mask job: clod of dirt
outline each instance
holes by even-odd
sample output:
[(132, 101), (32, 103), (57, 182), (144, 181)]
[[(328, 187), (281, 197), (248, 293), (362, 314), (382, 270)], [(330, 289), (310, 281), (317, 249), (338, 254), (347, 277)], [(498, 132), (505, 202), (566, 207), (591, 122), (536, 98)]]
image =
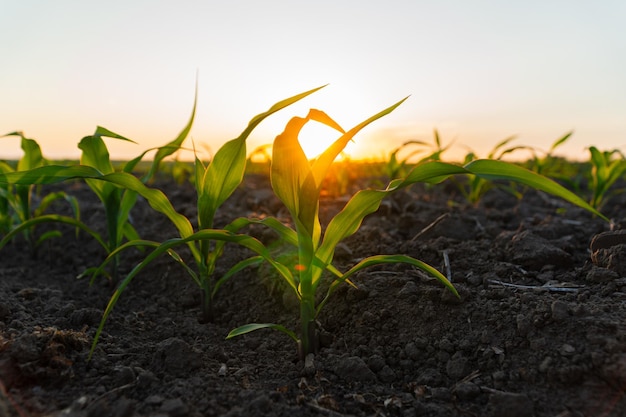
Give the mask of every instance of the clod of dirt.
[(200, 353), (196, 351), (183, 340), (176, 338), (170, 338), (163, 341), (157, 345), (157, 349), (153, 358), (153, 371), (158, 374), (163, 373), (169, 374), (176, 377), (188, 376), (190, 374), (201, 365), (201, 358)]
[(610, 282), (616, 280), (620, 278), (619, 274), (609, 269), (602, 267), (596, 266), (594, 265), (588, 273), (585, 279), (589, 282), (596, 283), (605, 283)]
[(334, 355), (329, 355), (328, 359), (331, 364), (331, 368), (337, 376), (347, 381), (353, 381), (370, 382), (376, 380), (376, 376), (374, 373), (360, 357), (354, 356), (347, 357), (343, 356), (341, 357)]
[(504, 232), (498, 237), (498, 242), (504, 243), (504, 250), (506, 258), (516, 264), (532, 270), (539, 270), (546, 265), (566, 266), (571, 264), (572, 258), (569, 254), (553, 244), (548, 240), (534, 234), (528, 229), (518, 233)]

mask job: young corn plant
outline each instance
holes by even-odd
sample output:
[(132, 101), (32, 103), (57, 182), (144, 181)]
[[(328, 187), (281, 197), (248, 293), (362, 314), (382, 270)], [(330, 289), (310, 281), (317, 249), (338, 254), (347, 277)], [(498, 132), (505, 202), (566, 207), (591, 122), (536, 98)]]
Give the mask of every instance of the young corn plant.
[[(441, 155), (452, 145), (442, 146), (439, 134), (435, 129), (433, 145), (425, 141), (415, 140), (406, 141), (390, 153), (389, 158), (385, 164), (385, 171), (388, 178), (393, 179), (404, 177), (410, 169), (409, 160), (422, 152), (430, 150), (430, 153), (421, 157), (416, 163), (420, 163), (429, 160), (441, 160)], [(402, 158), (398, 155), (404, 150), (412, 147), (417, 147)]]
[[(56, 201), (65, 200), (71, 207), (75, 220), (79, 221), (79, 211), (77, 199), (64, 192), (53, 192), (40, 197), (35, 194), (35, 184), (2, 184), (0, 188), (0, 233), (13, 236), (21, 232), (35, 254), (37, 247), (43, 242), (49, 239), (60, 235), (59, 230), (52, 230), (44, 233), (39, 236), (34, 235), (34, 224), (43, 222), (46, 210)], [(47, 161), (43, 156), (40, 146), (35, 140), (26, 138), (22, 132), (17, 131), (8, 134), (3, 137), (16, 136), (21, 137), (21, 148), (24, 154), (19, 160), (15, 169), (6, 162), (0, 162), (0, 172), (5, 173), (28, 170), (47, 165)], [(33, 197), (37, 197), (35, 202)]]
[[(324, 87), (319, 87), (278, 102), (267, 111), (254, 117), (239, 137), (224, 144), (206, 167), (197, 157), (195, 163), (195, 184), (198, 195), (198, 229), (196, 233), (189, 219), (177, 212), (162, 192), (148, 187), (139, 179), (127, 172), (112, 172), (104, 173), (94, 167), (86, 165), (70, 166), (49, 166), (37, 169), (0, 175), (0, 184), (47, 184), (60, 182), (75, 178), (96, 180), (112, 184), (121, 189), (135, 192), (145, 198), (152, 208), (166, 216), (176, 227), (180, 237), (161, 242), (134, 239), (114, 249), (100, 266), (92, 274), (96, 276), (125, 249), (132, 247), (150, 247), (154, 248), (118, 285), (105, 310), (91, 349), (92, 354), (105, 323), (120, 296), (137, 274), (161, 254), (167, 254), (182, 265), (202, 290), (203, 296), (202, 310), (205, 321), (212, 319), (212, 301), (220, 285), (233, 274), (251, 264), (258, 264), (258, 256), (273, 265), (279, 273), (288, 273), (282, 265), (274, 264), (267, 250), (261, 242), (249, 236), (234, 233), (245, 225), (237, 221), (223, 229), (213, 229), (214, 218), (218, 209), (242, 182), (246, 164), (246, 138), (267, 117)], [(250, 249), (259, 255), (252, 260), (245, 260), (236, 265), (221, 280), (214, 280), (215, 265), (221, 255), (226, 242), (234, 242)], [(174, 249), (185, 244), (190, 249), (196, 269), (191, 268)]]
[(557, 178), (561, 179), (563, 168), (559, 163), (562, 160), (554, 155), (554, 151), (559, 147), (566, 143), (570, 138), (574, 132), (569, 132), (559, 138), (553, 143), (548, 151), (543, 151), (543, 156), (538, 156), (538, 150), (533, 150), (533, 156), (530, 161), (531, 167), (532, 170), (540, 174), (553, 178)]
[[(102, 181), (100, 177), (116, 173), (103, 137), (133, 142), (133, 141), (98, 125), (94, 134), (83, 138), (78, 145), (81, 151), (80, 166), (66, 171), (57, 166), (44, 167), (42, 163), (34, 163), (40, 159), (41, 153), (31, 152), (39, 158), (31, 157), (32, 161), (18, 166), (17, 171), (21, 174), (20, 184), (14, 186), (19, 190), (29, 189), (36, 184), (54, 183), (69, 178), (83, 179), (102, 202), (105, 212), (107, 233), (105, 238), (99, 233), (82, 222), (78, 218), (56, 215), (39, 216), (25, 221), (0, 241), (0, 248), (19, 231), (28, 230), (36, 224), (44, 222), (54, 222), (70, 224), (86, 232), (98, 241), (108, 255), (121, 245), (124, 239), (136, 241), (140, 237), (130, 221), (130, 213), (137, 201), (138, 191), (111, 181)], [(149, 168), (140, 180), (144, 184), (149, 182), (157, 172), (163, 159), (180, 149), (191, 128), (195, 116), (196, 102), (195, 99), (192, 114), (187, 124), (176, 138), (162, 147), (146, 150), (137, 157), (122, 165), (121, 172), (130, 175), (146, 154), (156, 149), (156, 153)], [(116, 283), (119, 264), (119, 255), (113, 258), (111, 280)], [(29, 176), (27, 173), (38, 167), (43, 169), (35, 171), (40, 175), (35, 177)], [(84, 171), (87, 166), (101, 174), (94, 177), (92, 170)], [(83, 275), (93, 272), (97, 268), (89, 268)], [(33, 183), (24, 183), (26, 178), (33, 178)], [(65, 177), (58, 176), (61, 171)], [(70, 175), (73, 171), (77, 175)]]
[[(454, 179), (458, 189), (464, 197), (466, 201), (473, 205), (477, 205), (487, 191), (493, 187), (494, 183), (480, 176), (470, 176), (466, 180), (460, 181)], [(516, 137), (511, 136), (496, 144), (492, 150), (488, 154), (486, 159), (491, 160), (502, 160), (503, 157), (518, 150), (529, 149), (527, 146), (504, 147)], [(464, 160), (464, 164), (468, 164), (473, 161), (480, 159), (475, 152), (471, 151), (466, 154)], [(514, 187), (503, 187), (517, 197), (521, 197)]]
[(622, 152), (616, 149), (609, 151), (601, 151), (592, 145), (589, 149), (590, 153), (590, 161), (592, 166), (591, 175), (591, 185), (592, 195), (590, 201), (591, 206), (598, 209), (604, 205), (610, 196), (624, 190), (612, 190), (613, 186), (618, 179), (622, 178), (626, 170), (626, 158)]
[[(198, 231), (194, 231), (189, 220), (173, 210), (165, 195), (155, 193), (151, 195), (142, 194), (154, 208), (167, 207), (167, 210), (159, 210), (171, 219), (178, 229), (180, 237), (158, 242), (137, 239), (129, 241), (114, 250), (100, 267), (100, 271), (122, 251), (131, 247), (149, 247), (153, 250), (121, 281), (104, 311), (102, 320), (94, 338), (90, 355), (94, 352), (100, 334), (108, 317), (123, 292), (134, 278), (148, 265), (162, 254), (168, 254), (185, 269), (201, 290), (202, 296), (202, 321), (207, 322), (213, 320), (213, 302), (218, 290), (222, 284), (240, 270), (264, 260), (274, 267), (280, 274), (289, 275), (289, 270), (273, 261), (267, 248), (258, 240), (247, 235), (237, 233), (245, 224), (238, 220), (221, 229), (214, 229), (214, 219), (219, 208), (232, 194), (243, 180), (247, 162), (246, 140), (251, 133), (264, 119), (320, 89), (319, 87), (278, 102), (267, 111), (254, 117), (240, 136), (227, 142), (217, 151), (209, 164), (205, 165), (198, 157), (195, 161), (195, 184), (197, 195), (198, 221)], [(241, 261), (230, 269), (226, 274), (218, 279), (214, 277), (216, 264), (223, 253), (224, 247), (227, 242), (235, 243), (249, 249), (257, 255)], [(176, 251), (177, 247), (189, 247), (194, 265), (190, 266)], [(137, 188), (137, 184), (128, 184), (127, 188), (141, 192), (142, 188)]]
[[(384, 190), (362, 190), (357, 192), (344, 207), (329, 223), (323, 234), (318, 215), (321, 184), (331, 164), (352, 138), (367, 125), (392, 111), (401, 104), (403, 100), (368, 119), (347, 132), (326, 114), (318, 110), (311, 110), (305, 118), (296, 117), (289, 121), (283, 133), (276, 138), (274, 143), (271, 172), (271, 183), (274, 191), (288, 209), (294, 224), (293, 228), (272, 217), (247, 222), (264, 224), (277, 232), (281, 239), (297, 248), (298, 260), (291, 274), (284, 273), (280, 275), (296, 295), (300, 308), (300, 334), (277, 323), (250, 323), (232, 330), (226, 338), (231, 338), (261, 329), (274, 329), (282, 332), (296, 341), (301, 359), (318, 350), (318, 333), (316, 327), (316, 319), (338, 285), (348, 281), (355, 273), (367, 267), (389, 263), (408, 263), (435, 277), (452, 292), (458, 295), (455, 289), (445, 276), (431, 266), (417, 259), (404, 255), (378, 255), (367, 257), (344, 273), (332, 265), (336, 247), (344, 239), (357, 232), (364, 218), (377, 210), (383, 199), (390, 194), (418, 182), (437, 183), (453, 175), (477, 175), (488, 180), (496, 179), (516, 181), (556, 195), (602, 216), (583, 200), (551, 180), (519, 166), (496, 160), (475, 160), (463, 167), (438, 161), (427, 161), (417, 165), (404, 178), (392, 180)], [(314, 161), (308, 161), (298, 141), (299, 131), (310, 121), (320, 122), (342, 133), (341, 137)], [(317, 292), (325, 271), (333, 274), (325, 296), (317, 303)]]

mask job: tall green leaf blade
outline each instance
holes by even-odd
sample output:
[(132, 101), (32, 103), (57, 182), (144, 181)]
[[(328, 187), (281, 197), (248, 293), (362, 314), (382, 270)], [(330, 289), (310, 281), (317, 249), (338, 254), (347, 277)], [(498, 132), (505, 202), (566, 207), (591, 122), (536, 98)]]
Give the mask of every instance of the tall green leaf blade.
[(93, 167), (82, 165), (66, 166), (50, 165), (23, 172), (0, 173), (0, 184), (51, 184), (77, 178), (100, 180), (134, 191), (146, 199), (152, 208), (168, 217), (178, 229), (182, 238), (193, 234), (193, 229), (189, 220), (174, 209), (165, 195), (160, 190), (149, 188), (133, 175), (122, 172), (104, 175)]
[(78, 144), (78, 148), (82, 151), (80, 160), (81, 164), (95, 168), (103, 174), (108, 174), (114, 172), (114, 168), (110, 160), (109, 152), (101, 136), (97, 135), (84, 137)]
[(256, 126), (269, 116), (309, 95), (323, 87), (319, 87), (275, 103), (269, 110), (254, 117), (239, 137), (224, 144), (216, 154), (206, 170), (202, 182), (201, 194), (198, 199), (199, 222), (203, 228), (212, 227), (214, 216), (217, 210), (242, 182), (246, 164), (246, 140)]
[(521, 183), (561, 198), (590, 212), (607, 221), (611, 221), (581, 198), (552, 180), (520, 166), (502, 161), (494, 160), (477, 160), (467, 164), (464, 168), (474, 174), (490, 180), (507, 180)]
[(378, 265), (392, 263), (392, 264), (403, 263), (412, 265), (423, 271), (442, 282), (445, 286), (449, 290), (458, 297), (459, 295), (456, 289), (448, 279), (435, 268), (424, 262), (409, 256), (408, 255), (376, 255), (368, 257), (362, 260), (343, 275), (333, 281), (329, 288), (325, 297), (316, 309), (318, 313), (323, 308), (329, 297), (340, 284), (347, 281), (354, 274), (366, 268)]
[(242, 182), (245, 171), (246, 159), (246, 138), (241, 137), (227, 142), (218, 150), (206, 171), (202, 180), (203, 187), (200, 191), (198, 202), (198, 209), (199, 223), (201, 228), (209, 228), (213, 226), (213, 222), (214, 216), (218, 209)]
[[(314, 236), (315, 210), (312, 206), (317, 207), (319, 197), (316, 192), (316, 185), (312, 181), (310, 164), (298, 140), (299, 132), (309, 120), (308, 118), (293, 117), (287, 124), (283, 132), (274, 139), (272, 154), (271, 184), (275, 194), (283, 202), (293, 218), (300, 221), (309, 236)], [(304, 201), (310, 209), (302, 213)]]
[(558, 147), (564, 143), (573, 135), (573, 131), (571, 131), (567, 133), (562, 137), (557, 140), (552, 144), (550, 150), (547, 152), (550, 154)]
[(328, 148), (324, 151), (320, 157), (315, 160), (312, 166), (312, 170), (316, 185), (319, 188), (330, 166), (356, 134), (369, 124), (390, 113), (403, 103), (409, 97), (406, 97), (393, 105), (372, 116), (351, 129), (343, 135)]
[(330, 263), (336, 246), (339, 242), (357, 231), (365, 217), (378, 209), (383, 199), (391, 193), (418, 182), (440, 181), (452, 175), (469, 173), (464, 168), (451, 164), (435, 161), (418, 164), (406, 178), (392, 181), (386, 190), (361, 190), (354, 195), (340, 212), (330, 222), (326, 230), (323, 241), (316, 255), (325, 263)]
[(136, 143), (136, 142), (123, 136), (111, 131), (108, 129), (101, 126), (97, 126), (95, 132), (93, 136), (102, 137), (106, 137), (127, 141), (132, 143)]
[(33, 227), (40, 224), (51, 223), (59, 223), (71, 225), (85, 232), (94, 238), (104, 249), (108, 254), (110, 250), (106, 242), (101, 237), (99, 234), (79, 220), (71, 217), (54, 214), (45, 214), (25, 221), (9, 231), (0, 241), (0, 250), (14, 237), (20, 233)]
[(270, 323), (251, 323), (239, 327), (230, 331), (226, 338), (228, 339), (246, 334), (251, 332), (262, 329), (271, 329), (280, 331), (285, 334), (292, 338), (295, 342), (299, 342), (297, 335), (292, 331), (281, 325)]
[(148, 173), (142, 178), (144, 182), (154, 177), (163, 159), (179, 150), (187, 137), (192, 127), (195, 117), (197, 105), (197, 81), (196, 85), (194, 101), (190, 118), (186, 125), (176, 138), (167, 144), (159, 148), (158, 149), (153, 159), (153, 162)]
[(269, 110), (263, 113), (257, 115), (250, 121), (248, 126), (240, 136), (241, 137), (248, 137), (249, 135), (254, 129), (259, 124), (266, 118), (271, 115), (306, 97), (323, 88), (327, 86), (325, 85), (318, 87), (296, 95), (284, 100), (280, 101), (272, 106)]
[(18, 170), (26, 170), (31, 169), (45, 165), (46, 162), (42, 154), (41, 149), (39, 145), (35, 140), (26, 138), (22, 135), (21, 146), (24, 152), (24, 155), (18, 163)]

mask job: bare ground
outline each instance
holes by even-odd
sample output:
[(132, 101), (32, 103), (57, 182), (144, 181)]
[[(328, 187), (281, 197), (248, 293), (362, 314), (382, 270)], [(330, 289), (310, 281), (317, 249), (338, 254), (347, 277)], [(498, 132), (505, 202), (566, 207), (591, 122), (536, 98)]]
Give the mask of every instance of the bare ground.
[[(593, 235), (609, 230), (606, 223), (581, 210), (537, 192), (527, 192), (521, 202), (503, 191), (491, 190), (476, 208), (465, 204), (450, 183), (433, 187), (416, 186), (387, 200), (379, 212), (366, 219), (361, 230), (337, 250), (336, 265), (346, 269), (367, 255), (401, 253), (423, 259), (451, 277), (462, 298), (457, 299), (438, 282), (402, 264), (368, 270), (336, 292), (319, 317), (323, 348), (307, 365), (298, 359), (295, 343), (281, 333), (268, 330), (225, 341), (228, 331), (248, 322), (277, 322), (296, 330), (298, 313), (292, 298), (266, 269), (244, 271), (227, 283), (218, 293), (216, 321), (204, 325), (198, 321), (200, 294), (193, 281), (170, 258), (159, 259), (130, 284), (109, 319), (92, 361), (86, 362), (90, 343), (113, 289), (104, 280), (92, 284), (75, 278), (87, 267), (99, 264), (105, 254), (87, 235), (75, 239), (72, 230), (64, 227), (64, 236), (42, 247), (35, 259), (20, 240), (0, 250), (0, 416), (294, 416), (622, 416), (626, 415), (626, 266), (624, 245), (610, 246), (592, 260), (589, 245)], [(237, 216), (285, 215), (264, 178), (248, 177), (243, 187), (223, 207), (219, 220), (223, 224)], [(143, 238), (162, 240), (177, 236), (172, 226), (140, 200), (132, 216)], [(78, 183), (62, 186), (80, 199), (85, 223), (103, 225), (104, 217), (98, 202), (87, 187)], [(190, 185), (159, 184), (181, 213), (195, 217), (195, 196)], [(604, 212), (619, 224), (623, 222), (624, 197), (611, 199)], [(242, 249), (228, 245), (218, 273), (248, 254)], [(321, 209), (326, 219), (340, 208), (342, 199), (328, 199)], [(122, 272), (128, 272), (143, 255), (129, 252), (122, 261)], [(270, 242), (272, 234), (256, 228), (250, 232)]]

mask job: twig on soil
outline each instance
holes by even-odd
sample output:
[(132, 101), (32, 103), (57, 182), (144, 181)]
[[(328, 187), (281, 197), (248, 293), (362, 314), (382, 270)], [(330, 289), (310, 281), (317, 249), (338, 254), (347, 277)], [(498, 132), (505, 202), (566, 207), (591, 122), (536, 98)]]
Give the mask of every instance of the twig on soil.
[(576, 292), (580, 290), (580, 287), (578, 287), (573, 284), (564, 283), (560, 283), (555, 285), (549, 285), (545, 284), (541, 286), (524, 285), (508, 283), (502, 281), (490, 279), (486, 281), (495, 286), (501, 286), (524, 290), (542, 291), (555, 292)]
[(433, 221), (433, 222), (424, 228), (411, 239), (411, 242), (413, 242), (433, 228), (444, 219), (449, 216), (449, 213), (444, 213)]
[(94, 404), (101, 400), (105, 397), (109, 395), (126, 389), (135, 386), (137, 382), (137, 380), (127, 384), (116, 387), (102, 394), (96, 398), (92, 401), (92, 404)]

